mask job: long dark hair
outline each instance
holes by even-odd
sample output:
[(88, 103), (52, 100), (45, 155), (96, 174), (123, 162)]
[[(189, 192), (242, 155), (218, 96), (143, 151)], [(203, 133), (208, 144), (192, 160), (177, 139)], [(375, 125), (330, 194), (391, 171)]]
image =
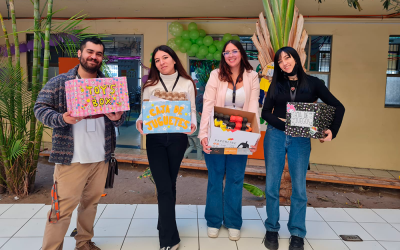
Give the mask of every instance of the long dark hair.
[[(239, 41), (235, 40), (231, 40), (227, 42), (226, 43), (223, 48), (222, 53), (224, 52), (228, 44), (231, 43), (238, 48), (241, 54), (240, 70), (238, 78), (238, 82), (241, 82), (243, 79), (243, 74), (245, 70), (248, 71), (253, 70), (253, 68), (250, 64), (246, 53), (242, 45)], [(224, 56), (222, 55), (221, 54), (221, 59), (219, 67), (219, 79), (222, 81), (229, 82), (233, 82), (232, 75), (231, 77), (232, 73), (230, 67), (227, 63)]]
[(305, 92), (309, 91), (309, 86), (307, 82), (307, 78), (308, 76), (303, 69), (300, 58), (297, 52), (294, 48), (290, 47), (283, 47), (277, 51), (274, 58), (274, 72), (272, 82), (270, 88), (271, 93), (271, 97), (274, 98), (280, 93), (284, 93), (284, 88), (288, 83), (288, 78), (285, 74), (281, 69), (278, 62), (281, 56), (282, 52), (284, 52), (294, 59), (297, 66), (297, 70), (298, 86), (300, 92)]
[(197, 89), (195, 84), (193, 80), (185, 70), (182, 65), (176, 53), (169, 47), (165, 45), (162, 45), (155, 48), (152, 54), (152, 57), (151, 66), (147, 82), (143, 85), (142, 92), (146, 87), (155, 86), (160, 80), (160, 73), (155, 64), (155, 56), (158, 51), (162, 51), (170, 55), (172, 58), (176, 63), (174, 66), (175, 70), (179, 72), (177, 73), (182, 77), (191, 81), (192, 81), (194, 87), (195, 95), (196, 98), (197, 94)]

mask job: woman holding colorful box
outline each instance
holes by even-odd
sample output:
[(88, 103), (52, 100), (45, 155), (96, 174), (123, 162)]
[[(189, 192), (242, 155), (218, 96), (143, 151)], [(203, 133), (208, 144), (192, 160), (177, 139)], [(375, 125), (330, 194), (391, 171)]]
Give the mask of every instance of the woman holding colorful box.
[(317, 78), (306, 74), (303, 69), (300, 58), (296, 50), (290, 47), (284, 47), (276, 52), (274, 60), (275, 67), (272, 82), (265, 99), (261, 117), (267, 121), (268, 125), (264, 141), (264, 152), (266, 168), (266, 206), (267, 218), (265, 225), (267, 231), (264, 240), (264, 244), (267, 249), (274, 250), (279, 249), (278, 238), (278, 232), (280, 228), (279, 219), (279, 194), (281, 177), (284, 167), (286, 153), (288, 159), (289, 169), (292, 185), (291, 206), (288, 227), (291, 236), (289, 250), (303, 250), (306, 231), (305, 221), (307, 204), (306, 183), (306, 175), (308, 167), (311, 147), (310, 138), (300, 137), (294, 137), (285, 134), (286, 111), (288, 102), (314, 103), (320, 98), (326, 104), (337, 108), (330, 129), (324, 131), (326, 137), (319, 140), (322, 142), (329, 141), (335, 138), (340, 128), (344, 113), (344, 107), (330, 92), (323, 82)]
[[(242, 195), (244, 175), (247, 161), (247, 155), (235, 155), (211, 154), (211, 148), (208, 144), (208, 130), (209, 126), (216, 126), (209, 122), (215, 105), (216, 106), (246, 111), (255, 113), (258, 118), (258, 99), (260, 90), (258, 76), (248, 61), (246, 53), (239, 41), (231, 40), (226, 43), (223, 49), (222, 56), (219, 69), (212, 71), (205, 90), (203, 101), (203, 111), (200, 126), (199, 137), (205, 153), (205, 159), (208, 170), (208, 184), (205, 217), (207, 221), (208, 231), (208, 236), (212, 238), (218, 237), (220, 227), (223, 225), (228, 228), (230, 240), (239, 240), (242, 223)], [(232, 121), (230, 118), (214, 114), (216, 123), (223, 129), (229, 129), (242, 128), (240, 118), (235, 117)], [(253, 145), (250, 149), (253, 153), (256, 151), (257, 145)], [(225, 190), (223, 187), (223, 180), (226, 172), (226, 177)]]
[[(150, 96), (161, 91), (165, 93), (175, 92), (186, 93), (186, 98), (190, 101), (191, 107), (191, 132), (187, 133), (166, 133), (148, 134), (146, 137), (147, 154), (150, 167), (157, 189), (158, 207), (158, 223), (157, 228), (159, 231), (160, 249), (165, 250), (174, 250), (178, 249), (180, 240), (177, 228), (175, 214), (176, 192), (176, 181), (179, 170), (187, 145), (188, 139), (187, 135), (191, 135), (196, 129), (197, 124), (196, 117), (196, 108), (195, 104), (196, 88), (195, 84), (191, 77), (185, 71), (175, 52), (167, 46), (163, 45), (158, 47), (153, 51), (150, 71), (148, 81), (144, 84), (142, 96), (143, 100), (149, 100)], [(143, 135), (143, 120), (141, 114), (136, 122), (136, 126), (139, 132)]]

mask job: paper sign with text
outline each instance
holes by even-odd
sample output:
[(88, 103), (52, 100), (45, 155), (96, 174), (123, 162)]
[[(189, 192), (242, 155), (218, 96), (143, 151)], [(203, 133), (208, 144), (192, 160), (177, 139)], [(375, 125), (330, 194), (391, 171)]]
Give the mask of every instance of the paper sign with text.
[(190, 101), (144, 101), (142, 109), (143, 123), (143, 131), (145, 134), (158, 133), (183, 133), (191, 131), (191, 106)]
[(67, 109), (72, 112), (71, 117), (84, 117), (92, 115), (112, 113), (111, 112), (125, 111), (129, 110), (129, 99), (126, 78), (124, 77), (116, 77), (112, 78), (104, 78), (82, 79), (76, 79), (65, 82), (65, 87), (67, 102)]

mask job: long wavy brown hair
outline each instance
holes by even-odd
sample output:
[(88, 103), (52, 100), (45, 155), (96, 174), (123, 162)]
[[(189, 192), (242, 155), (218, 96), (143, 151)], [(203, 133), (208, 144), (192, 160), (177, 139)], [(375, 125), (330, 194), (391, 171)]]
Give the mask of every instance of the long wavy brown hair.
[(154, 58), (157, 52), (161, 50), (162, 51), (170, 55), (172, 58), (176, 63), (174, 66), (175, 70), (179, 72), (177, 73), (182, 77), (191, 81), (192, 81), (194, 87), (195, 95), (196, 98), (197, 94), (197, 89), (193, 79), (190, 76), (185, 70), (182, 65), (178, 57), (174, 51), (169, 47), (165, 45), (162, 45), (155, 48), (152, 55), (151, 67), (150, 70), (148, 80), (144, 85), (142, 89), (142, 92), (146, 87), (155, 86), (160, 80), (160, 73), (155, 64), (155, 58)]
[[(237, 47), (241, 54), (240, 70), (238, 78), (238, 82), (244, 81), (243, 80), (243, 74), (245, 70), (249, 71), (253, 70), (253, 68), (250, 64), (246, 53), (242, 45), (239, 41), (235, 40), (231, 40), (227, 42), (226, 43), (223, 48), (222, 53), (224, 52), (228, 44), (231, 43), (235, 46)], [(229, 65), (227, 63), (224, 56), (222, 55), (221, 54), (221, 59), (219, 67), (219, 80), (232, 83), (233, 82), (231, 69)]]

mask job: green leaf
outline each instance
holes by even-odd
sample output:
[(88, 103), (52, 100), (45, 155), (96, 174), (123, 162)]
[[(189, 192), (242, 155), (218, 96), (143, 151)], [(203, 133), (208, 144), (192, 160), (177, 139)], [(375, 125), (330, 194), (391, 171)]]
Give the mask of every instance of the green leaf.
[(284, 32), (284, 45), (286, 46), (288, 43), (289, 36), (293, 21), (294, 12), (295, 4), (295, 0), (289, 0), (288, 6), (287, 9), (285, 25)]
[(253, 185), (247, 183), (243, 183), (243, 188), (245, 189), (252, 194), (258, 197), (264, 197), (265, 199), (265, 192), (259, 188)]
[(275, 22), (278, 39), (280, 48), (283, 47), (283, 42), (284, 38), (283, 35), (284, 27), (282, 26), (281, 17), (282, 19), (279, 9), (278, 0), (270, 0), (273, 14)]
[[(288, 0), (280, 0), (283, 2), (280, 5), (280, 13), (282, 28), (284, 31), (286, 20), (286, 16), (288, 5)], [(286, 43), (284, 38), (283, 46), (287, 46), (287, 40)], [(284, 37), (285, 39), (285, 31), (283, 35)]]
[(271, 9), (270, 10), (269, 0), (261, 0), (263, 1), (264, 9), (266, 13), (267, 26), (270, 33), (270, 37), (272, 46), (274, 50), (274, 52), (278, 51), (280, 48), (278, 37), (277, 29), (275, 25), (274, 17), (273, 17)]

